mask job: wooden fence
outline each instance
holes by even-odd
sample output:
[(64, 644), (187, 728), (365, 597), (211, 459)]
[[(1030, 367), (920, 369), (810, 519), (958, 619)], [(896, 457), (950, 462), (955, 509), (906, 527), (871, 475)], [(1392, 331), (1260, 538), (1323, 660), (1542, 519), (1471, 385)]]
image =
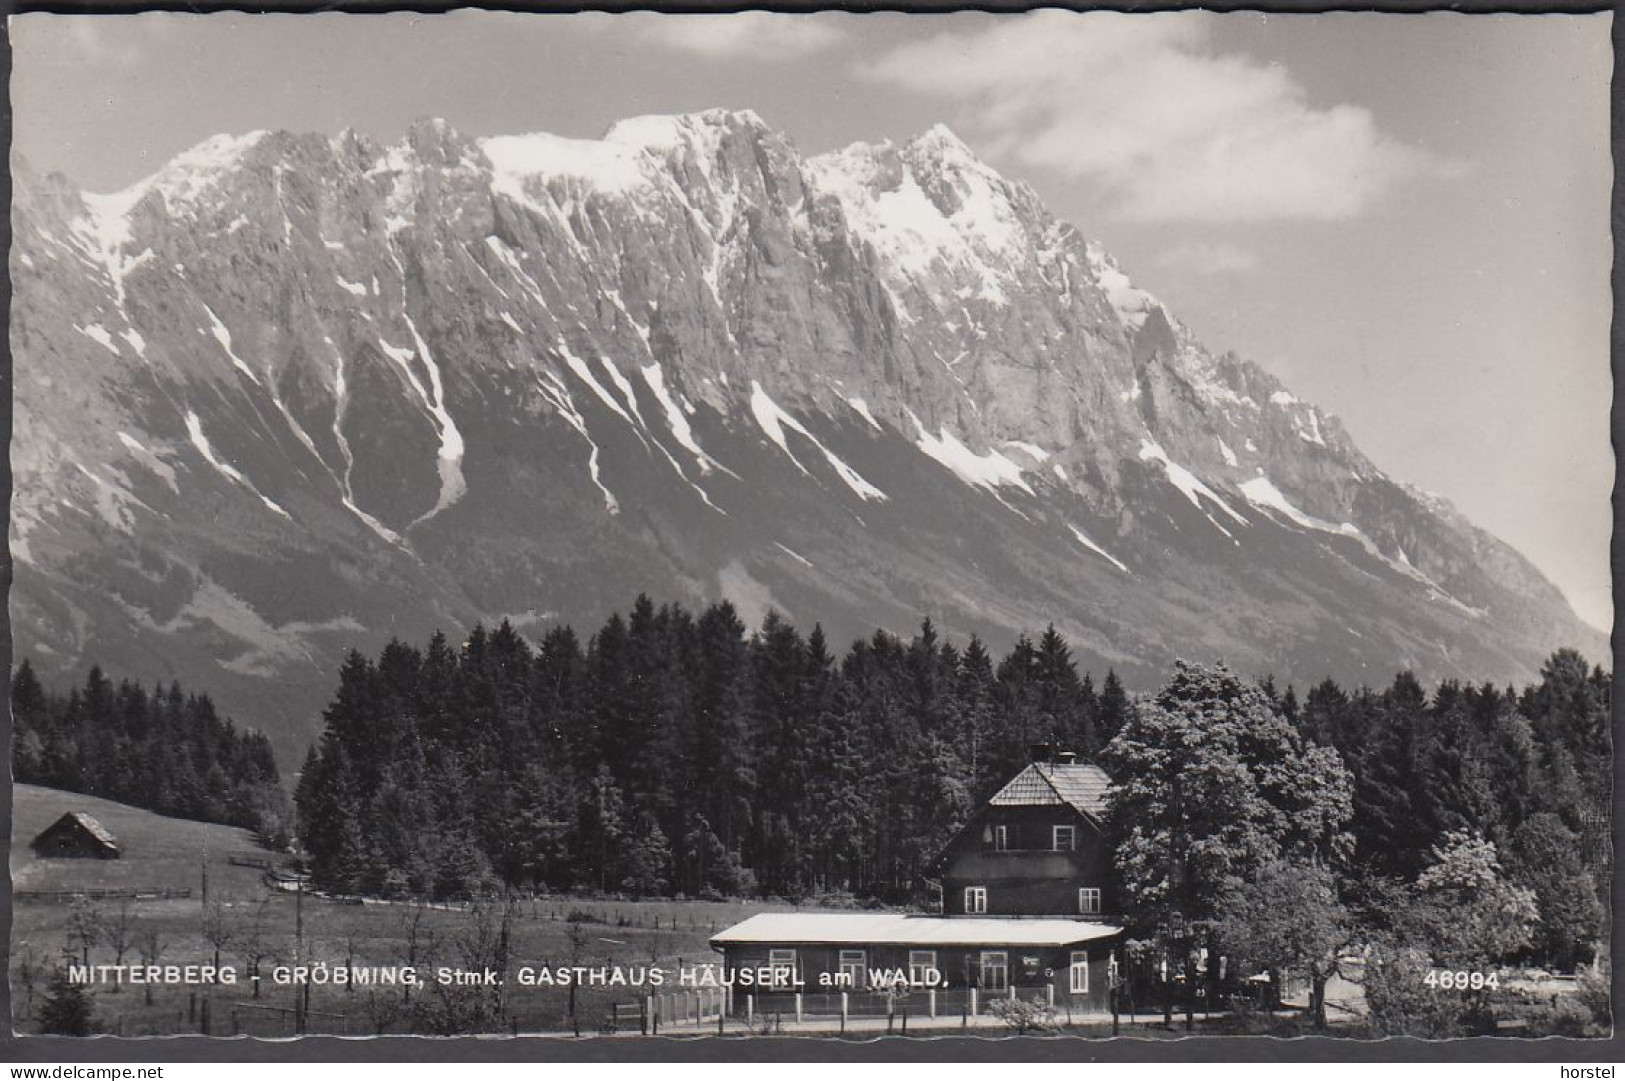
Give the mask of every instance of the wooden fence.
[(16, 903), (46, 903), (70, 901), (80, 898), (92, 899), (163, 900), (184, 899), (191, 898), (192, 890), (188, 888), (143, 888), (60, 890), (19, 890), (12, 895)]

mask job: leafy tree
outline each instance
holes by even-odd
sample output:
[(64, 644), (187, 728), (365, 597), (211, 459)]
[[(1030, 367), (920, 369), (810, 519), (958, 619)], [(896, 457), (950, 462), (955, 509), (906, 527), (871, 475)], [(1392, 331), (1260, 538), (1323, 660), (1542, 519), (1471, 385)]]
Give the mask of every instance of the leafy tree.
[(1232, 957), (1271, 972), (1290, 970), (1304, 973), (1310, 982), (1310, 1012), (1317, 1029), (1326, 1026), (1325, 990), (1328, 979), (1337, 972), (1339, 958), (1355, 936), (1354, 918), (1339, 898), (1334, 875), (1325, 867), (1315, 863), (1277, 860), (1264, 864), (1249, 881), (1233, 880), (1222, 898), (1216, 934)]
[(1534, 935), (1537, 955), (1570, 969), (1589, 956), (1602, 931), (1603, 910), (1597, 896), (1596, 884), (1582, 865), (1579, 838), (1556, 814), (1540, 812), (1518, 826), (1512, 838), (1512, 878), (1533, 894), (1539, 919)]
[(1351, 813), (1349, 780), (1335, 752), (1306, 744), (1264, 692), (1223, 667), (1179, 663), (1170, 682), (1124, 726), (1102, 756), (1114, 781), (1109, 813), (1116, 841), (1116, 863), (1131, 917), (1144, 929), (1176, 920), (1213, 920), (1233, 880), (1254, 878), (1262, 866), (1280, 857), (1329, 858), (1346, 852), (1349, 842), (1342, 830)]
[[(1108, 814), (1124, 907), (1137, 933), (1150, 939), (1163, 956), (1183, 957), (1187, 990), (1197, 983), (1195, 958), (1200, 947), (1214, 948), (1239, 882), (1258, 882), (1266, 867), (1283, 860), (1298, 864), (1341, 857), (1351, 847), (1343, 828), (1352, 811), (1349, 779), (1335, 751), (1307, 743), (1263, 688), (1243, 680), (1222, 665), (1207, 666), (1182, 663), (1152, 702), (1139, 708), (1106, 749), (1102, 757), (1114, 781)], [(1267, 934), (1244, 918), (1234, 929), (1246, 928), (1257, 945)], [(1187, 996), (1187, 1025), (1191, 1024), (1192, 1005)], [(1165, 1013), (1171, 1021), (1172, 1003), (1164, 1000)]]
[(1414, 941), (1427, 944), (1435, 960), (1448, 966), (1491, 967), (1530, 945), (1539, 916), (1534, 891), (1511, 883), (1503, 874), (1495, 845), (1475, 833), (1451, 832), (1431, 851), (1431, 863), (1416, 880), (1416, 903), (1408, 918)]

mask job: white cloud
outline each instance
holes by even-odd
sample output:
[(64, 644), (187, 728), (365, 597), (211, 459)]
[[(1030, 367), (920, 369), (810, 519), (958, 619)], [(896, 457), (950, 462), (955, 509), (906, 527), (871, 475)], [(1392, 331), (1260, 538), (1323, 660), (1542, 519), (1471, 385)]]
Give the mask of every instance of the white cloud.
[(1131, 219), (1165, 221), (1337, 220), (1353, 217), (1398, 181), (1449, 167), (1423, 150), (1404, 145), (1378, 130), (1372, 113), (1355, 105), (1312, 106), (1303, 88), (1284, 68), (1213, 51), (1207, 39), (1213, 16), (1192, 13), (1145, 15), (1046, 11), (994, 20), (991, 28), (946, 33), (898, 47), (858, 69), (859, 76), (954, 103), (956, 123), (965, 125), (991, 153), (1093, 183), (1116, 210)]
[(1162, 266), (1208, 276), (1247, 273), (1258, 269), (1258, 260), (1252, 252), (1230, 244), (1192, 241), (1179, 244), (1161, 253), (1156, 260)]
[(630, 27), (632, 36), (644, 42), (685, 52), (706, 59), (778, 61), (802, 58), (836, 46), (847, 38), (844, 31), (832, 23), (832, 16), (749, 12), (728, 14), (669, 14), (631, 13), (615, 16), (611, 24), (618, 30)]

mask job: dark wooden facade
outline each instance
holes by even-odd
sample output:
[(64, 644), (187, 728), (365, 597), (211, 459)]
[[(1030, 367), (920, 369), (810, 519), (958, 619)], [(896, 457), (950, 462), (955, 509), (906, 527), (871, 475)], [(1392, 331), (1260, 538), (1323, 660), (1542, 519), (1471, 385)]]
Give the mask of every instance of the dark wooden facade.
[(1119, 911), (1110, 851), (1102, 823), (1107, 782), (1097, 767), (1066, 760), (1058, 762), (1034, 762), (1014, 778), (970, 819), (964, 828), (950, 841), (937, 863), (943, 889), (943, 914), (951, 916), (1068, 916), (1092, 919), (1111, 918)]
[(67, 812), (38, 835), (31, 843), (32, 851), (41, 858), (77, 858), (118, 859), (120, 854), (119, 846), (111, 834), (92, 817), (81, 812)]
[[(935, 864), (943, 886), (942, 916), (885, 919), (836, 913), (764, 914), (728, 929), (712, 939), (730, 976), (743, 970), (795, 972), (779, 986), (735, 986), (735, 1008), (740, 1009), (741, 995), (821, 995), (870, 991), (870, 973), (908, 973), (911, 1000), (927, 996), (931, 988), (962, 1006), (974, 988), (978, 1005), (1006, 995), (1046, 1002), (1072, 1013), (1108, 1012), (1122, 929), (1112, 921), (1119, 906), (1103, 824), (1109, 782), (1102, 770), (1045, 750), (980, 809), (949, 843)], [(927, 965), (935, 975), (929, 982), (920, 977)]]
[(1044, 806), (985, 806), (950, 845), (939, 863), (945, 915), (1034, 916), (1076, 916), (1098, 918), (1115, 914), (1117, 907), (1109, 852), (1100, 825), (1067, 804)]

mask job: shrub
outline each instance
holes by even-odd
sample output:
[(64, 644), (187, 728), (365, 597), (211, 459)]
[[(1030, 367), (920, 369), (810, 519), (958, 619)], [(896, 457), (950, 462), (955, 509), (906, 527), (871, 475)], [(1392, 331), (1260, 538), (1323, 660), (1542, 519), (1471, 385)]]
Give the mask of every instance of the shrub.
[(1046, 1005), (1017, 999), (996, 999), (988, 1005), (988, 1011), (996, 1017), (1015, 1034), (1019, 1035), (1036, 1032), (1058, 1032), (1059, 1026), (1053, 1008)]

